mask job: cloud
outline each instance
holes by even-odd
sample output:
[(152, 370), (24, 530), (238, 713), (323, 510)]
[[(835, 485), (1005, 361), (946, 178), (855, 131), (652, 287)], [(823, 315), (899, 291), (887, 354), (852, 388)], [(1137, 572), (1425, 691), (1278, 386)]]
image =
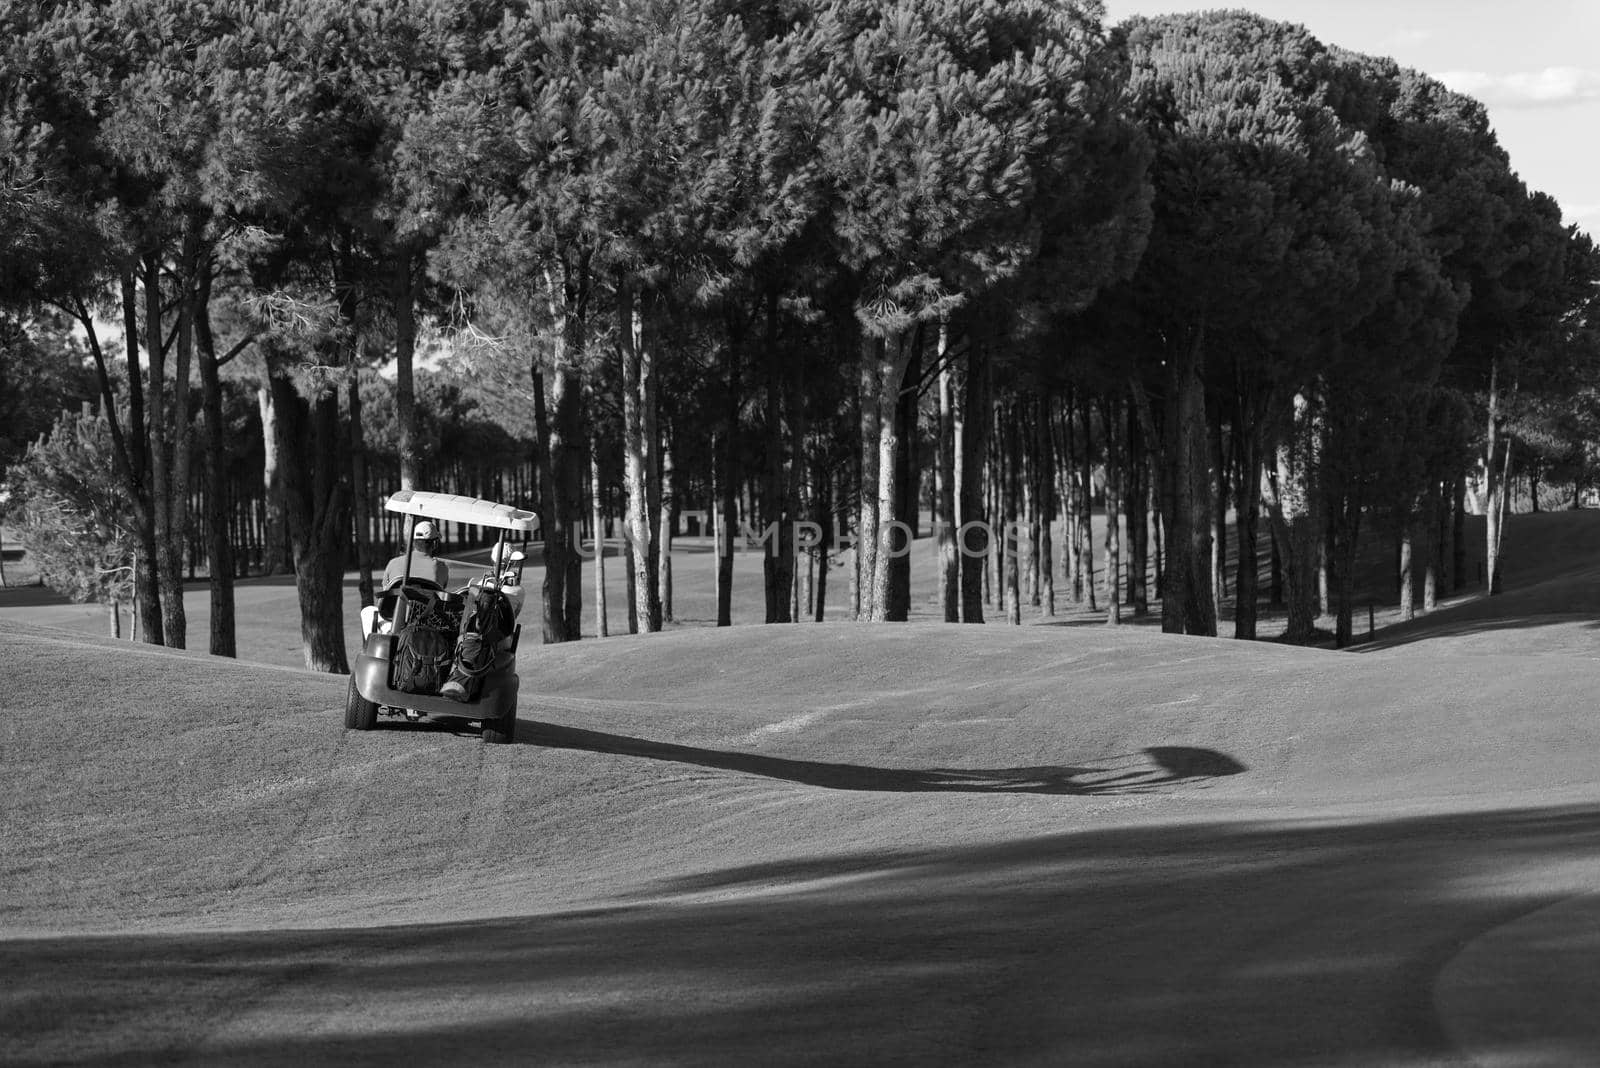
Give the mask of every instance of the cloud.
[(1600, 204), (1580, 204), (1563, 207), (1564, 221), (1570, 224), (1574, 224), (1592, 236), (1600, 236)]
[(1495, 74), (1478, 71), (1447, 71), (1435, 76), (1451, 89), (1474, 97), (1487, 104), (1515, 108), (1550, 108), (1600, 100), (1600, 71), (1573, 67), (1551, 67), (1536, 71)]
[(1384, 45), (1388, 47), (1402, 47), (1426, 43), (1434, 40), (1437, 36), (1436, 31), (1430, 28), (1411, 26), (1403, 26), (1388, 34), (1383, 40)]

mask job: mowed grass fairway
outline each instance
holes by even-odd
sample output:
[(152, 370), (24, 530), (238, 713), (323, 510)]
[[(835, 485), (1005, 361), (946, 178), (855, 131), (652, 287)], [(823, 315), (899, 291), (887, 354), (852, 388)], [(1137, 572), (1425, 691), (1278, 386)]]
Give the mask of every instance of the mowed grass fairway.
[[(1419, 1065), (1600, 1063), (1600, 603), (1600, 514), (1519, 517), (1508, 532), (1511, 586), (1504, 598), (1462, 601), (1353, 653), (1163, 635), (1149, 626), (1107, 629), (1076, 613), (1053, 625), (700, 627), (558, 647), (523, 643), (519, 745), (486, 747), (470, 729), (394, 725), (366, 734), (341, 729), (346, 679), (264, 664), (158, 650), (6, 615), (0, 622), (0, 889), (0, 1063), (740, 1065), (1007, 1064)], [(292, 650), (298, 632), (291, 587), (240, 587), (241, 645)]]

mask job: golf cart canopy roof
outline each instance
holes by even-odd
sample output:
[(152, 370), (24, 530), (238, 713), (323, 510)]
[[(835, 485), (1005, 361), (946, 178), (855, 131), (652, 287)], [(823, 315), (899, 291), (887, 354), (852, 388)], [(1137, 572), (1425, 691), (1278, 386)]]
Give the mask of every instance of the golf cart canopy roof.
[(538, 517), (534, 512), (487, 500), (458, 495), (410, 490), (401, 490), (389, 496), (384, 507), (390, 511), (414, 516), (525, 532), (532, 531), (538, 524)]

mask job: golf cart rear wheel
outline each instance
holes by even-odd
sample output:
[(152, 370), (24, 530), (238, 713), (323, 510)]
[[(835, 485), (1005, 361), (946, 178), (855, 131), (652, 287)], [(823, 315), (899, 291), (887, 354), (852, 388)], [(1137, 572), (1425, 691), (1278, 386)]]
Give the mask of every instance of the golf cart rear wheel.
[(514, 704), (497, 720), (483, 720), (483, 741), (488, 744), (506, 744), (512, 742), (514, 738), (516, 719), (516, 710)]
[(374, 702), (366, 700), (360, 693), (353, 677), (349, 684), (344, 724), (347, 729), (370, 730), (375, 727), (378, 714), (378, 705)]

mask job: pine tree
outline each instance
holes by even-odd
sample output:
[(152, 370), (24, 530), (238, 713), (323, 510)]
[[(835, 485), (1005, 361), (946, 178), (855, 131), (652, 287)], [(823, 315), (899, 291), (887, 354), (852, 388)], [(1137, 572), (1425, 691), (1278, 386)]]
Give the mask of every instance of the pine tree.
[(49, 433), (40, 437), (10, 472), (8, 508), (18, 535), (47, 585), (77, 602), (94, 601), (107, 606), (112, 634), (120, 637), (120, 607), (134, 595), (133, 574), (137, 536), (123, 503), (122, 488), (109, 462), (113, 446), (108, 420), (85, 404), (79, 413), (62, 413)]
[[(1217, 633), (1211, 517), (1219, 489), (1211, 481), (1207, 427), (1220, 417), (1207, 402), (1207, 381), (1248, 383), (1250, 392), (1236, 403), (1235, 427), (1244, 432), (1241, 491), (1254, 494), (1258, 457), (1271, 450), (1272, 510), (1288, 565), (1291, 641), (1309, 638), (1316, 618), (1310, 595), (1322, 529), (1315, 486), (1320, 412), (1316, 369), (1324, 351), (1370, 312), (1395, 269), (1395, 248), (1385, 228), (1393, 216), (1388, 185), (1363, 137), (1327, 105), (1332, 66), (1323, 46), (1303, 30), (1237, 11), (1131, 22), (1126, 29), (1146, 125), (1157, 145), (1155, 226), (1130, 295), (1132, 307), (1159, 339), (1148, 353), (1162, 362), (1165, 481), (1162, 490), (1167, 566), (1163, 576), (1163, 629), (1203, 634)], [(1212, 351), (1230, 354), (1231, 368), (1210, 366)]]

